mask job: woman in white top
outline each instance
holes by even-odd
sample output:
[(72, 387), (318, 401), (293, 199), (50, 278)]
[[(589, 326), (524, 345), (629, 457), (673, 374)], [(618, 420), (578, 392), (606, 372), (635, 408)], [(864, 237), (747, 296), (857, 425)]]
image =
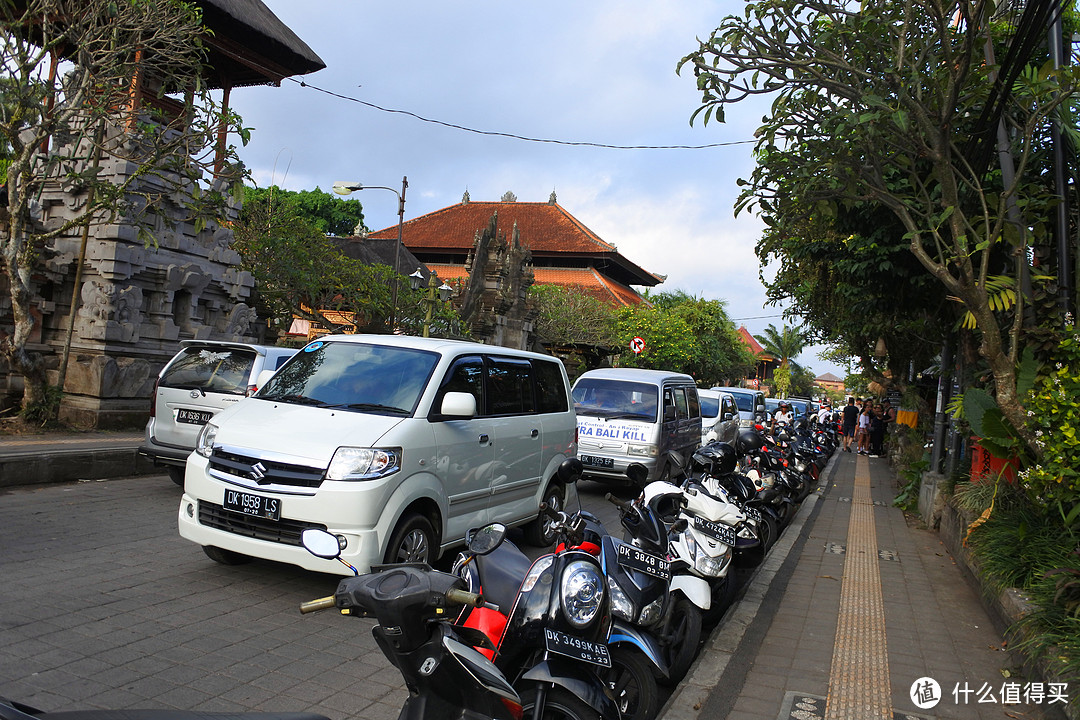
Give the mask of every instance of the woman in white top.
[(872, 412), (872, 405), (868, 400), (864, 405), (863, 409), (859, 416), (857, 434), (856, 433), (858, 454), (869, 455), (869, 431)]

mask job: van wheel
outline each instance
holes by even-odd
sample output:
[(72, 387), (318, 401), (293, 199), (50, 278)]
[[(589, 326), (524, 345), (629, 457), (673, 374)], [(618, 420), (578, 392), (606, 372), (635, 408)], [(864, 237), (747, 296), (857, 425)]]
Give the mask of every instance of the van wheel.
[[(553, 545), (556, 539), (555, 522), (544, 513), (540, 512), (537, 517), (524, 528), (526, 542), (537, 547), (547, 547)], [(546, 488), (542, 501), (555, 511), (562, 511), (564, 506), (564, 493), (561, 487), (553, 483)]]
[(184, 485), (185, 467), (170, 466), (167, 467), (168, 474), (171, 480), (177, 485), (183, 489)]
[(423, 562), (430, 564), (435, 561), (435, 533), (431, 523), (426, 517), (417, 513), (409, 513), (402, 517), (390, 538), (384, 558), (384, 562), (389, 563)]
[(202, 548), (207, 557), (218, 563), (229, 566), (246, 564), (252, 561), (252, 557), (233, 551), (220, 548), (213, 546), (203, 546)]

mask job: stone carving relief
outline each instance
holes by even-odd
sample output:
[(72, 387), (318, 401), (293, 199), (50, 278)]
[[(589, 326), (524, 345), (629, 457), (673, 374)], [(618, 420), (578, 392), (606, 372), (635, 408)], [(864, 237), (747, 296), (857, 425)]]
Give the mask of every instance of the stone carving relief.
[(124, 286), (95, 279), (91, 279), (83, 283), (80, 295), (81, 304), (77, 312), (75, 328), (81, 338), (89, 340), (131, 342), (137, 342), (140, 337), (140, 329), (143, 319), (142, 309), (143, 299), (141, 287), (129, 285)]

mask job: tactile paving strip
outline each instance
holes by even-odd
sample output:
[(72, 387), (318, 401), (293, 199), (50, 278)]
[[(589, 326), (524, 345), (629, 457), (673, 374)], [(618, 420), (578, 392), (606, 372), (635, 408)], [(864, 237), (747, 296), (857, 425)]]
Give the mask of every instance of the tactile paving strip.
[(824, 716), (824, 720), (888, 720), (892, 718), (885, 624), (873, 503), (870, 492), (868, 460), (861, 456), (857, 459), (854, 492), (852, 498), (837, 630), (830, 675), (830, 681)]

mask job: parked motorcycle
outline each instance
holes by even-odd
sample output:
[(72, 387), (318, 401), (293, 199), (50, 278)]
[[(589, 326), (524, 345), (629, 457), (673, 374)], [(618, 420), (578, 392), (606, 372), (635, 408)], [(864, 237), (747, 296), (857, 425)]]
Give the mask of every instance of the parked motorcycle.
[[(401, 672), (410, 693), (398, 717), (402, 720), (431, 720), (442, 718), (475, 716), (509, 720), (521, 720), (524, 710), (521, 699), (511, 684), (490, 660), (475, 650), (471, 645), (487, 642), (482, 634), (455, 627), (448, 621), (456, 607), (485, 605), (482, 596), (466, 591), (462, 579), (420, 564), (378, 566), (373, 572), (343, 579), (333, 596), (302, 604), (300, 610), (305, 613), (336, 607), (344, 614), (357, 617), (375, 617), (378, 623), (371, 631), (382, 652)], [(340, 559), (340, 547), (337, 537), (323, 530), (309, 529), (302, 532), (301, 543), (313, 555), (327, 559)], [(572, 716), (583, 720), (592, 720), (596, 713), (579, 713)]]
[[(520, 692), (526, 711), (539, 718), (556, 702), (564, 713), (568, 712), (568, 698), (580, 699), (591, 711), (609, 719), (625, 712), (637, 713), (640, 704), (648, 712), (655, 713), (655, 679), (642, 662), (614, 654), (608, 644), (611, 627), (610, 599), (601, 564), (596, 556), (579, 548), (583, 541), (585, 522), (580, 513), (572, 515), (543, 506), (558, 540), (555, 550), (532, 561), (505, 537), (506, 527), (494, 523), (469, 534), (468, 550), (458, 555), (452, 570), (473, 593), (482, 593), (487, 600), (485, 607), (467, 608), (456, 619), (457, 624), (484, 637), (492, 661)], [(580, 460), (569, 459), (558, 468), (561, 481), (575, 483), (581, 472)]]

